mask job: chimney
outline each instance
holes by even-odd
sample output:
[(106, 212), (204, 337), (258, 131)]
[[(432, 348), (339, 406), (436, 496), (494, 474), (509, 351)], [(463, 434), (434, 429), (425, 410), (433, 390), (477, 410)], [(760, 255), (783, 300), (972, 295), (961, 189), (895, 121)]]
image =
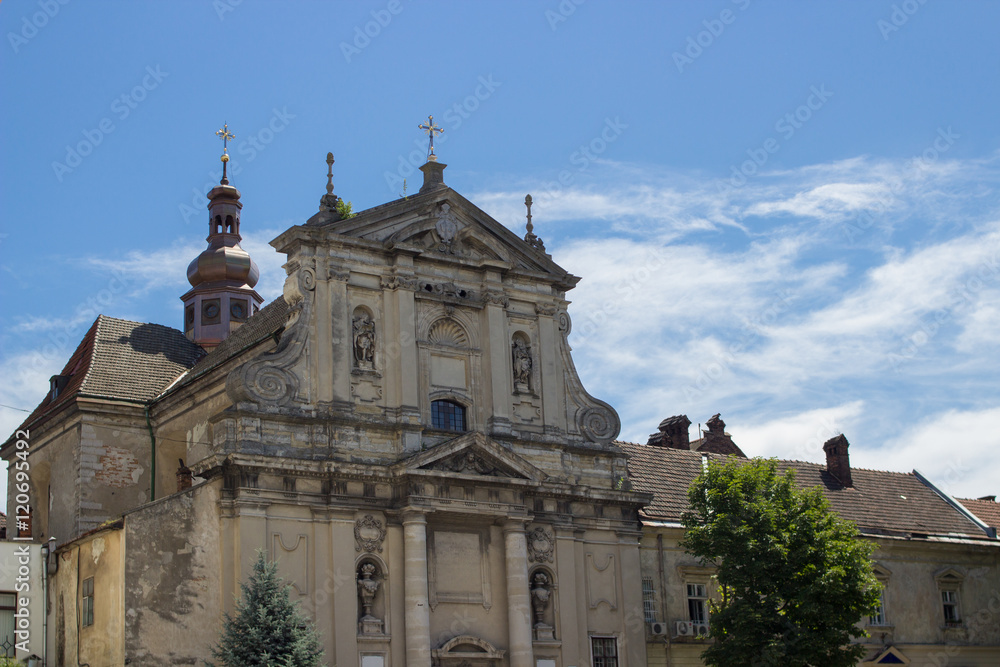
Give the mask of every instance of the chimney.
[(690, 446), (688, 427), (691, 423), (686, 415), (677, 415), (663, 420), (658, 427), (658, 433), (651, 434), (646, 445), (688, 450)]
[(177, 487), (178, 492), (186, 490), (192, 486), (193, 480), (193, 475), (191, 470), (185, 466), (183, 459), (179, 459), (179, 467), (176, 473)]
[(827, 466), (827, 471), (839, 481), (844, 487), (853, 488), (849, 456), (849, 443), (845, 436), (841, 434), (829, 440), (824, 444), (823, 448), (826, 454)]

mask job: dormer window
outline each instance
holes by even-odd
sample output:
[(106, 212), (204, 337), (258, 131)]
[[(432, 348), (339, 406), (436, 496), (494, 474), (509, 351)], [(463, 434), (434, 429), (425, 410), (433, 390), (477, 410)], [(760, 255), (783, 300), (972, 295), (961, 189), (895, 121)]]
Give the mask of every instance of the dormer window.
[(463, 432), (466, 430), (465, 407), (458, 403), (448, 400), (436, 400), (431, 403), (432, 413), (432, 425), (435, 429), (459, 432)]
[(50, 378), (50, 401), (54, 401), (66, 387), (70, 376), (66, 375), (55, 375)]

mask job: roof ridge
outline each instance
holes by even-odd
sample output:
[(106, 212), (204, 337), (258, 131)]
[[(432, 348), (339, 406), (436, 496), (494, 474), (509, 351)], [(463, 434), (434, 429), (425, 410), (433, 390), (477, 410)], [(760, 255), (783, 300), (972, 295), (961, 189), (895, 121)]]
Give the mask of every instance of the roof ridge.
[[(79, 395), (88, 384), (96, 365), (94, 362), (97, 354), (97, 348), (102, 332), (103, 319), (108, 317), (99, 313), (91, 328), (94, 332), (92, 343), (90, 347), (88, 361), (86, 371), (77, 389)], [(86, 333), (83, 339), (86, 340)]]
[[(155, 323), (132, 320), (110, 316), (102, 313), (103, 314), (98, 314), (97, 320), (101, 320), (101, 319), (127, 323), (134, 324), (144, 325), (155, 324)], [(162, 326), (168, 326), (166, 325), (159, 325)], [(167, 328), (173, 328), (172, 326)]]

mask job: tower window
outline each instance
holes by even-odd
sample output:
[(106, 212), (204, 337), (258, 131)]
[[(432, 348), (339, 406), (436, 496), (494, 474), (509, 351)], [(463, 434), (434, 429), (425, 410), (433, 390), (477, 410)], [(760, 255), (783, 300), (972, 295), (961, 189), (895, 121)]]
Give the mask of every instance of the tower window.
[(465, 407), (455, 402), (446, 400), (438, 400), (432, 402), (432, 424), (433, 428), (443, 430), (462, 432), (466, 430), (465, 413)]

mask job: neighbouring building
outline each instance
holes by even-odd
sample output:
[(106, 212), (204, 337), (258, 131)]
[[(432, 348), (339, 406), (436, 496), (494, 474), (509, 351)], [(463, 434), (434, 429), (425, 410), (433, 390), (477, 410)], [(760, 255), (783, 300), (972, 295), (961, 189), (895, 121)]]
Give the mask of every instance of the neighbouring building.
[[(646, 445), (621, 443), (618, 413), (585, 391), (572, 360), (567, 292), (580, 280), (556, 264), (533, 229), (529, 196), (526, 234), (520, 238), (444, 183), (444, 166), (430, 152), (420, 192), (346, 217), (333, 192), (332, 155), (318, 213), (271, 242), (286, 257), (284, 295), (266, 306), (254, 289), (260, 272), (241, 245), (241, 195), (225, 178), (208, 195), (208, 248), (189, 266), (182, 329), (99, 316), (25, 424), (30, 443), (32, 518), (25, 532), (37, 541), (55, 540), (49, 566), (47, 664), (51, 665), (195, 665), (206, 659), (259, 548), (265, 548), (320, 631), (328, 664), (344, 667), (428, 666), (595, 667), (698, 664), (712, 573), (678, 549), (686, 490), (707, 456), (744, 456), (716, 414), (701, 437), (691, 442), (687, 416), (665, 419)], [(791, 461), (802, 484), (823, 486), (835, 509), (879, 543), (878, 573), (888, 583), (882, 611), (871, 620), (873, 664), (914, 661), (958, 645), (967, 665), (998, 664), (999, 631), (976, 624), (998, 588), (998, 541), (977, 516), (981, 500), (960, 505), (920, 476), (850, 469), (846, 438), (828, 442), (826, 466)], [(9, 462), (15, 454), (11, 438), (0, 451)]]

